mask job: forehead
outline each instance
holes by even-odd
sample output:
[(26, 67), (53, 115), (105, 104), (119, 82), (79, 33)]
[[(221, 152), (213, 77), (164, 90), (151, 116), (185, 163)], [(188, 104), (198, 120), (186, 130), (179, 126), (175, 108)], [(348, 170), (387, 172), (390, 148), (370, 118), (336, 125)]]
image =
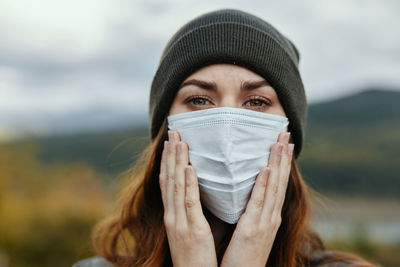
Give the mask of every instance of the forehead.
[(230, 81), (243, 80), (250, 80), (248, 79), (257, 80), (265, 80), (263, 77), (252, 71), (244, 67), (236, 65), (230, 64), (212, 64), (199, 69), (187, 77), (184, 81), (196, 78), (200, 78), (218, 80), (226, 80)]
[(276, 95), (274, 88), (261, 76), (247, 68), (231, 64), (213, 64), (199, 69), (187, 77), (182, 83), (178, 91), (178, 95), (199, 90), (205, 90), (211, 92), (216, 92), (224, 94), (230, 92), (249, 92), (251, 91), (274, 96)]

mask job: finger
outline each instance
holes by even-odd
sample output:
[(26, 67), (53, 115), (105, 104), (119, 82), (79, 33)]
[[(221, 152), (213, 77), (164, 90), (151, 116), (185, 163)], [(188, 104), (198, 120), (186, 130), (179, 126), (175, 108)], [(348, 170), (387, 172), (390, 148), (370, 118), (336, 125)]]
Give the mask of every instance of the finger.
[(274, 212), (281, 214), (282, 207), (284, 202), (287, 188), (288, 182), (290, 178), (290, 173), (292, 157), (294, 146), (294, 144), (286, 144), (282, 152), (282, 156), (280, 174), (280, 185), (278, 191), (278, 200), (274, 209)]
[(168, 145), (168, 141), (164, 141), (164, 147), (162, 153), (161, 161), (160, 166), (160, 170), (159, 181), (162, 199), (164, 209), (167, 213), (168, 206), (167, 205), (166, 193), (167, 181), (167, 168), (166, 164), (167, 156)]
[(268, 176), (270, 171), (267, 167), (263, 167), (260, 171), (256, 179), (256, 181), (252, 191), (251, 196), (246, 208), (245, 214), (257, 220), (257, 222), (259, 218), (263, 209), (267, 184)]
[(171, 214), (174, 214), (174, 194), (175, 174), (176, 152), (176, 142), (174, 133), (171, 130), (168, 134), (169, 140), (168, 144), (167, 157), (167, 184), (166, 191), (167, 201), (167, 205), (170, 212), (171, 210)]
[(199, 190), (198, 181), (197, 175), (193, 166), (187, 166), (185, 169), (185, 174), (186, 184), (185, 188), (186, 192), (185, 197), (185, 205), (188, 223), (194, 225), (199, 225), (205, 220), (204, 215), (201, 207)]
[(285, 144), (289, 143), (290, 136), (290, 132), (284, 132), (280, 133), (278, 138), (278, 142)]
[(181, 139), (180, 135), (178, 131), (174, 131), (170, 130), (172, 131), (168, 131), (171, 132), (174, 137), (174, 140), (177, 142), (181, 141)]
[(270, 172), (266, 190), (264, 203), (262, 214), (262, 220), (266, 219), (270, 217), (275, 206), (275, 203), (278, 191), (280, 167), (281, 156), (283, 147), (283, 143), (276, 143), (272, 146), (270, 156), (269, 163), (268, 167), (270, 168)]
[[(280, 203), (283, 203), (284, 197), (285, 199), (285, 195), (287, 184), (287, 179), (286, 175), (290, 174), (287, 172), (288, 168), (287, 163), (288, 165), (288, 145), (290, 138), (290, 132), (283, 132), (279, 134), (278, 142), (279, 142), (283, 144), (283, 145), (280, 164), (280, 169), (278, 181), (278, 188), (277, 197), (275, 203), (275, 207), (273, 208), (273, 212), (278, 212), (280, 215), (281, 211), (279, 208)], [(289, 172), (290, 170), (290, 165), (289, 167)]]
[(177, 223), (187, 224), (185, 205), (185, 174), (184, 172), (185, 168), (188, 164), (188, 152), (186, 143), (182, 142), (178, 142), (176, 146), (177, 150), (176, 151), (176, 159), (175, 174), (174, 195), (174, 199), (175, 211)]

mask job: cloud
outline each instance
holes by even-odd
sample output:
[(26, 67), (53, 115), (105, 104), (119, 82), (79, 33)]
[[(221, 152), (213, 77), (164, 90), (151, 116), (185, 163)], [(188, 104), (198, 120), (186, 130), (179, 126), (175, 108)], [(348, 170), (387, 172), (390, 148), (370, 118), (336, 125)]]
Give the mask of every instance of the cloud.
[(125, 116), (141, 116), (141, 122), (147, 118), (149, 89), (163, 49), (169, 38), (187, 21), (205, 12), (221, 8), (236, 8), (255, 14), (270, 22), (291, 39), (299, 49), (301, 54), (300, 69), (310, 102), (320, 101), (354, 92), (367, 86), (378, 85), (400, 88), (400, 2), (387, 0), (383, 1), (365, 0), (361, 6), (357, 0), (319, 1), (315, 0), (295, 1), (200, 1), (111, 1), (81, 1), (75, 0), (63, 1), (37, 0), (34, 4), (27, 0), (21, 1), (4, 0), (0, 4), (0, 102), (0, 125), (2, 129), (14, 121), (13, 126), (23, 128), (27, 121), (41, 129), (53, 129), (54, 121), (78, 114), (86, 121), (96, 118), (95, 114), (103, 111), (116, 117), (108, 120), (125, 122)]

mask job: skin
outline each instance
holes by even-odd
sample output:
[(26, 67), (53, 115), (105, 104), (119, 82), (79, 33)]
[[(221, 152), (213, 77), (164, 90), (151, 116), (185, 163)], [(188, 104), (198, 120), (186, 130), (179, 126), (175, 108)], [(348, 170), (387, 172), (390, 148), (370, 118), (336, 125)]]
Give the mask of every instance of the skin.
[[(160, 184), (164, 209), (164, 220), (172, 259), (174, 266), (218, 266), (215, 247), (222, 239), (229, 225), (209, 213), (204, 214), (202, 209), (196, 172), (193, 166), (189, 165), (188, 145), (180, 140), (179, 132), (169, 130), (168, 139), (164, 144), (160, 169)], [(269, 165), (261, 169), (258, 176), (245, 212), (239, 220), (221, 262), (221, 266), (265, 266), (267, 261), (277, 232), (281, 223), (281, 213), (288, 182), (294, 145), (289, 143), (290, 133), (285, 132), (280, 134), (277, 142), (271, 147)], [(221, 107), (229, 107), (246, 108), (258, 111), (285, 116), (285, 113), (273, 88), (259, 75), (245, 68), (228, 64), (215, 64), (203, 68), (190, 75), (183, 83), (175, 98), (170, 110), (169, 115), (208, 108)]]

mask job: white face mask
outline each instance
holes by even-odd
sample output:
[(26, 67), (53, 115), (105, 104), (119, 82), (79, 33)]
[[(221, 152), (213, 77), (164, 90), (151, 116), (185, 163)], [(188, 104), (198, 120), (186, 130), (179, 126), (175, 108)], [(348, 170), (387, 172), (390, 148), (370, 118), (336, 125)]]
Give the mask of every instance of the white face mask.
[(195, 167), (197, 173), (202, 204), (217, 217), (226, 222), (233, 224), (237, 222), (245, 210), (248, 201), (257, 175), (263, 166), (267, 166), (271, 146), (277, 142), (279, 133), (285, 132), (289, 120), (285, 117), (241, 108), (221, 107), (176, 114), (168, 117), (168, 126), (170, 130), (178, 131), (182, 140), (189, 145), (189, 158), (191, 165)]

